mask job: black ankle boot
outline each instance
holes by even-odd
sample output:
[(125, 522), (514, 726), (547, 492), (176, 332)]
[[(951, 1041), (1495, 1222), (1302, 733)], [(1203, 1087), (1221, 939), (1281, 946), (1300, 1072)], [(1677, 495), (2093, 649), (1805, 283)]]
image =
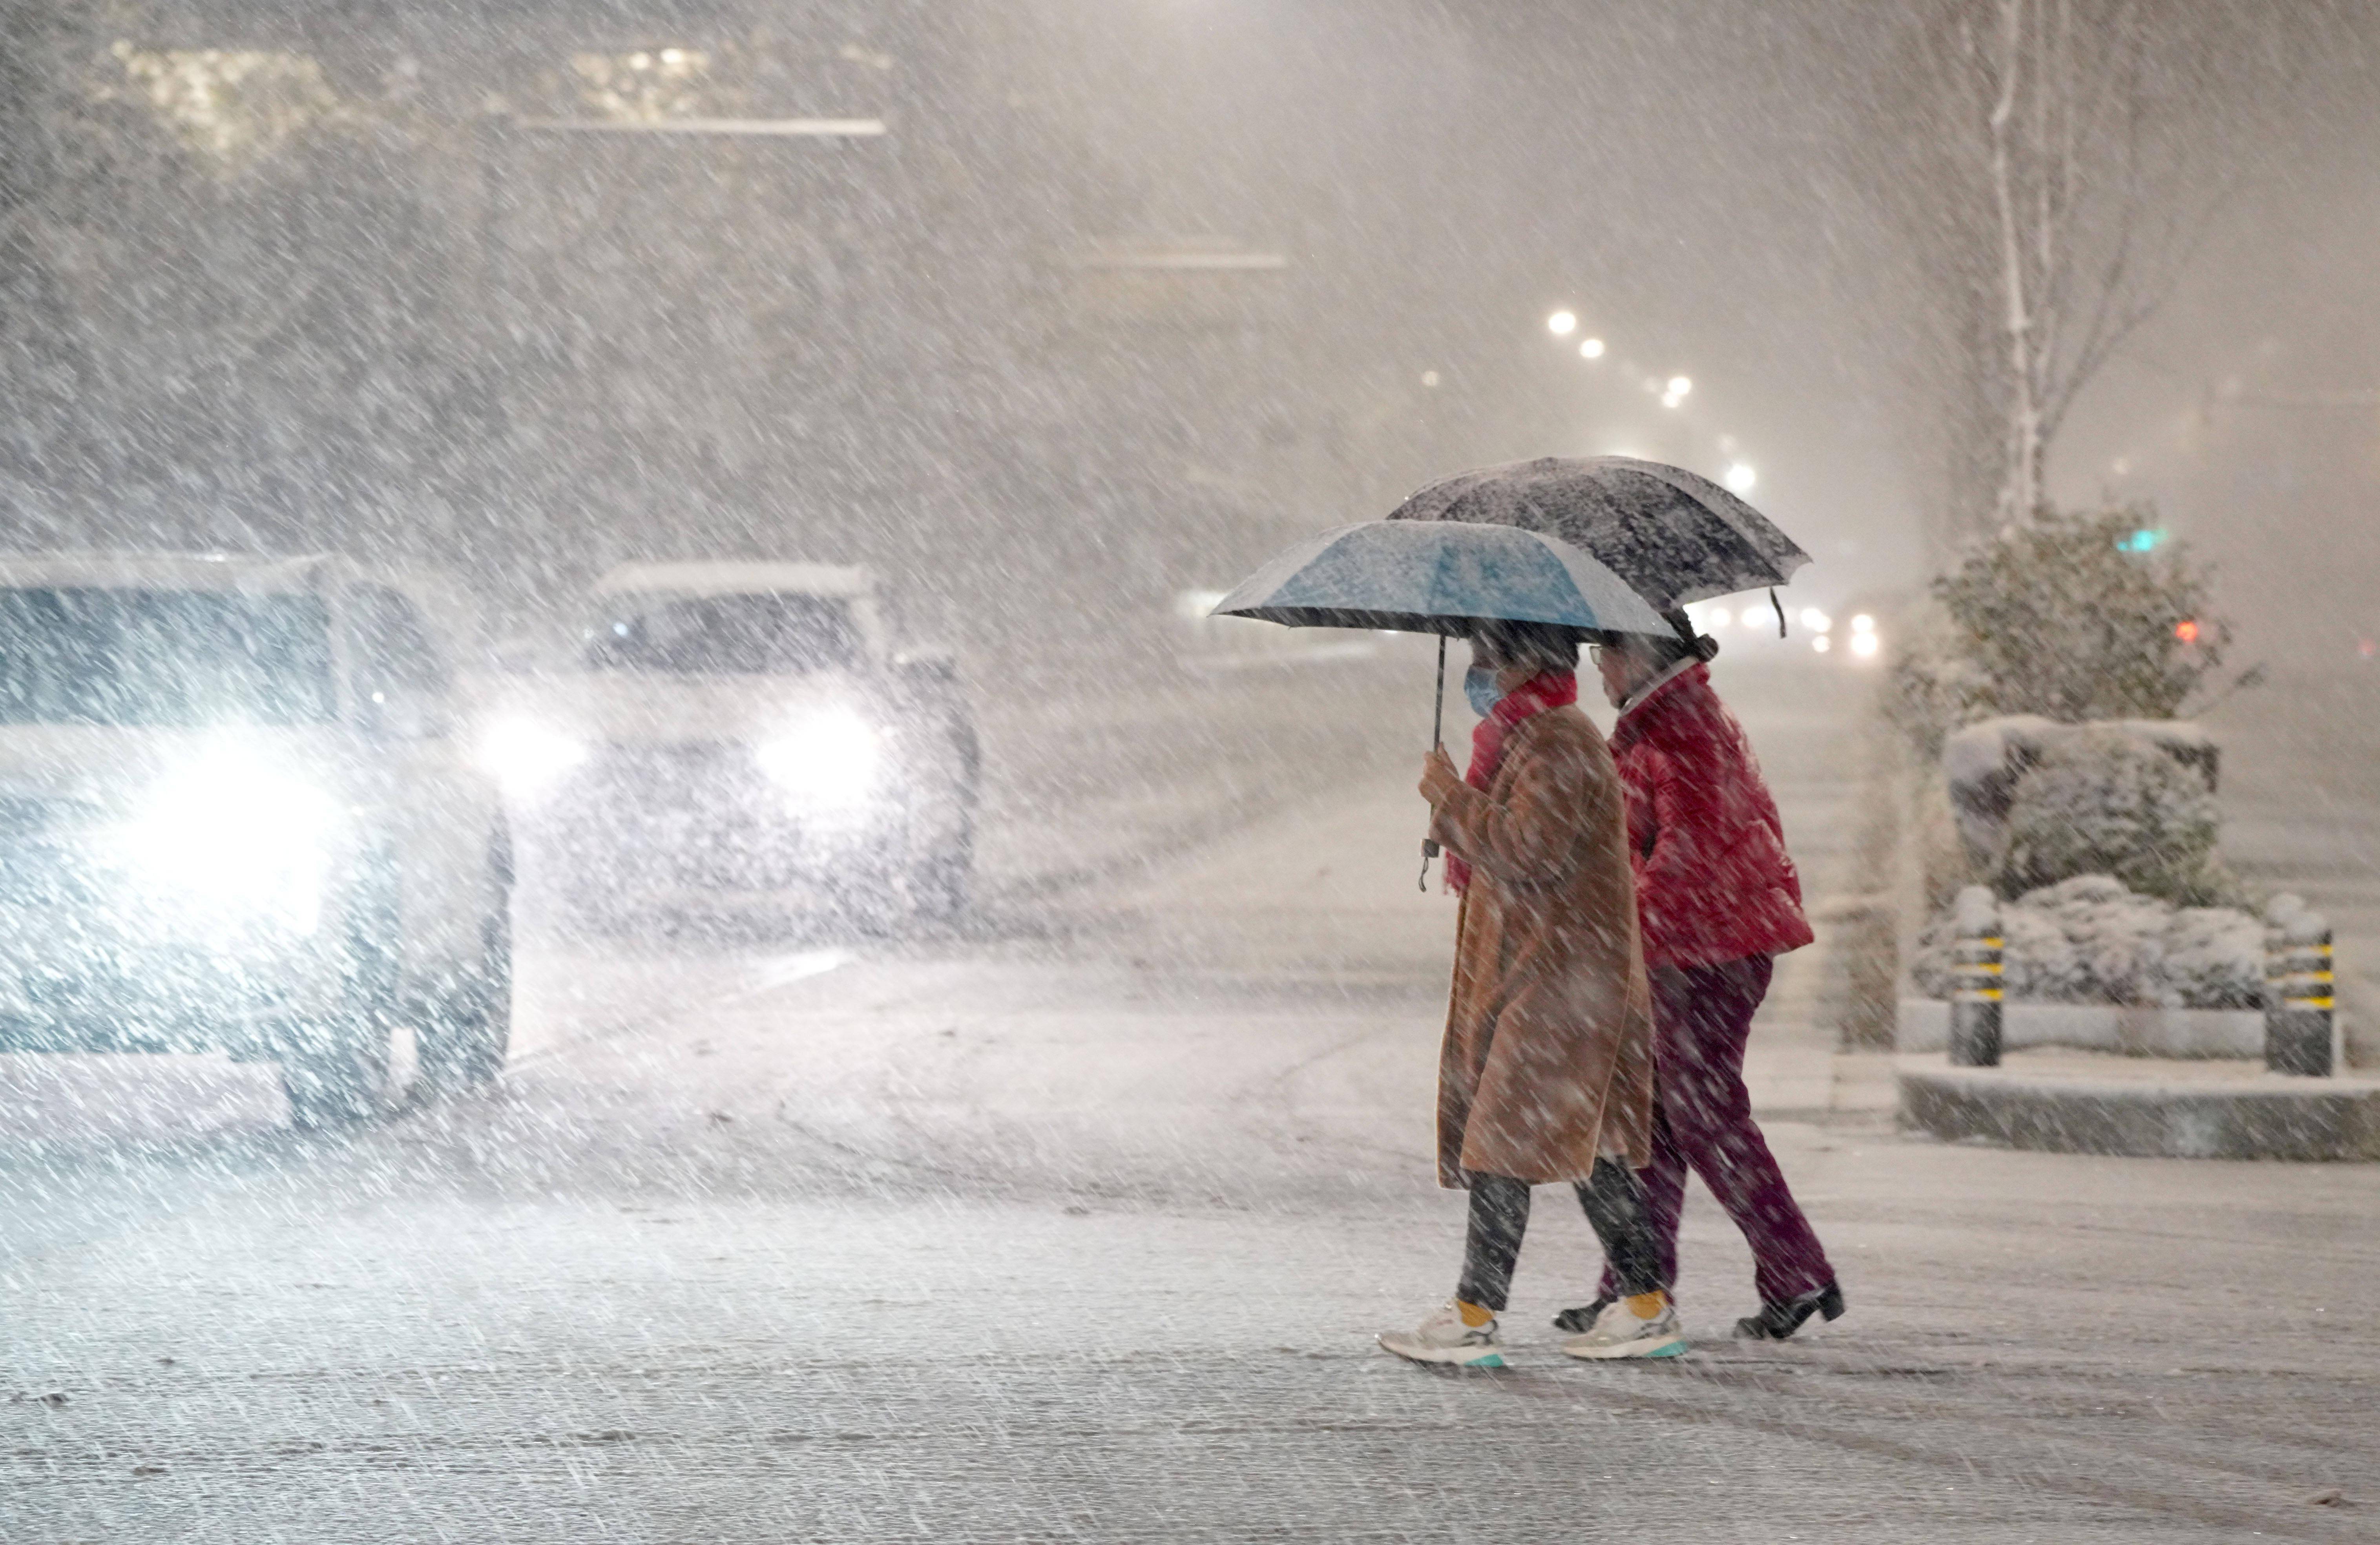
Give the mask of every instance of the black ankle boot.
[(1739, 1320), (1734, 1330), (1738, 1338), (1779, 1341), (1791, 1337), (1815, 1312), (1829, 1322), (1841, 1317), (1847, 1308), (1839, 1283), (1830, 1281), (1821, 1287), (1783, 1301), (1766, 1302), (1757, 1315)]
[(1617, 1300), (1608, 1296), (1598, 1296), (1590, 1305), (1566, 1309), (1556, 1317), (1553, 1323), (1556, 1328), (1569, 1333), (1582, 1333), (1591, 1329), (1604, 1309)]

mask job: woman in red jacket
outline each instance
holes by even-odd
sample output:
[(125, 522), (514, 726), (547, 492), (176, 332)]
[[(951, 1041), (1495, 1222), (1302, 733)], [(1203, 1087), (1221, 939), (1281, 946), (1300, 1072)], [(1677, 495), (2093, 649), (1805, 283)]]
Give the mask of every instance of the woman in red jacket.
[[(1665, 1281), (1675, 1282), (1676, 1239), (1687, 1168), (1700, 1174), (1753, 1247), (1761, 1310), (1737, 1322), (1737, 1334), (1760, 1339), (1788, 1338), (1815, 1312), (1831, 1320), (1843, 1313), (1843, 1297), (1821, 1245), (1795, 1201), (1754, 1118), (1741, 1071), (1751, 1021), (1770, 983), (1774, 956), (1812, 943), (1795, 869), (1785, 849), (1778, 810), (1741, 727), (1712, 691), (1705, 661), (1716, 651), (1674, 613), (1675, 640), (1633, 636), (1597, 653), (1606, 697), (1621, 712), (1610, 744), (1626, 793), (1629, 842), (1654, 1003), (1657, 1096), (1651, 1167), (1642, 1173)], [(1556, 1324), (1590, 1323), (1603, 1305), (1566, 1312)], [(1608, 1270), (1602, 1296), (1614, 1293)]]

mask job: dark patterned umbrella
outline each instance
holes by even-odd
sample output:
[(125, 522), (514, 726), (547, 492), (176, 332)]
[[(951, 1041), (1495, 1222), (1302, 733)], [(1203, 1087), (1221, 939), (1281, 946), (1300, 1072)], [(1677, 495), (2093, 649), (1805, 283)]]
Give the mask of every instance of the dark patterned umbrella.
[(1546, 457), (1458, 474), (1421, 489), (1392, 512), (1389, 519), (1507, 525), (1551, 535), (1585, 551), (1623, 578), (1658, 611), (1670, 613), (1691, 602), (1784, 583), (1810, 556), (1742, 499), (1714, 482), (1678, 468), (1624, 456), (1585, 458)]

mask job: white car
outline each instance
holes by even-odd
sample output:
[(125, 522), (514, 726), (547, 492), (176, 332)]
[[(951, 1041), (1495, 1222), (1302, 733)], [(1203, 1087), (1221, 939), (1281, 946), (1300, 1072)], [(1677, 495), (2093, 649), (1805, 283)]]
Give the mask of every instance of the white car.
[(503, 1066), (510, 1029), (512, 855), (499, 795), (456, 735), (451, 675), (468, 614), (437, 585), (322, 556), (264, 559), (199, 554), (0, 555), (0, 1052), (212, 1052), (279, 1063), (295, 1123), (318, 1126), (382, 1109), (397, 1038), (412, 1036), (421, 1076), (447, 1088), (486, 1081)]
[(645, 904), (808, 894), (859, 915), (948, 917), (964, 907), (971, 871), (978, 763), (978, 740), (948, 653), (898, 650), (875, 579), (864, 568), (788, 564), (717, 562), (624, 565), (597, 582), (567, 666), (489, 724), (483, 742), (524, 822), (535, 822), (562, 873), (558, 883), (584, 915), (607, 918)]

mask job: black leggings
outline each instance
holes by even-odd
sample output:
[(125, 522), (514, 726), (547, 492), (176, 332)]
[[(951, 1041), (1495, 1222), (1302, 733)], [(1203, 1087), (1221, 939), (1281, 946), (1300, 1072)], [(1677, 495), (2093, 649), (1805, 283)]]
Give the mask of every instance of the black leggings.
[[(1455, 1296), (1458, 1299), (1498, 1313), (1506, 1308), (1511, 1281), (1531, 1210), (1530, 1183), (1500, 1175), (1469, 1172), (1470, 1204), (1464, 1267)], [(1635, 1172), (1623, 1162), (1607, 1157), (1597, 1160), (1589, 1180), (1575, 1186), (1583, 1209), (1601, 1245), (1621, 1296), (1633, 1296), (1665, 1288), (1647, 1217), (1645, 1194)]]

